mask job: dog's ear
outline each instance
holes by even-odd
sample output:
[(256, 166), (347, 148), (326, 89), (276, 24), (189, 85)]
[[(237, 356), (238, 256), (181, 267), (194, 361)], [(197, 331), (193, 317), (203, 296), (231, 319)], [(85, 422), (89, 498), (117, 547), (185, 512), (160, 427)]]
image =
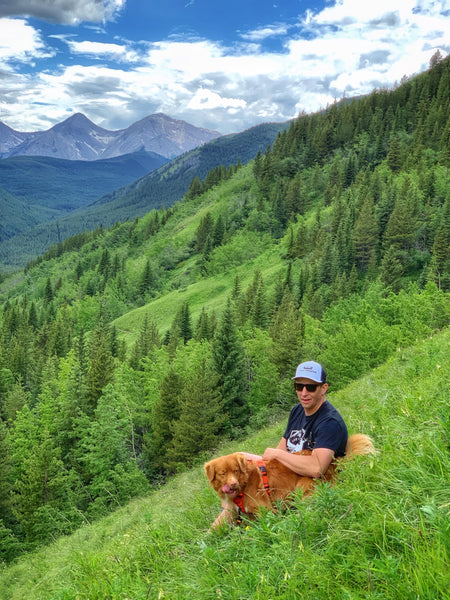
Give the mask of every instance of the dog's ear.
[(237, 454), (236, 455), (236, 459), (238, 463), (238, 465), (240, 469), (243, 473), (247, 473), (247, 468), (248, 462), (244, 455), (239, 453)]
[(211, 461), (207, 463), (206, 462), (204, 466), (206, 474), (206, 475), (211, 483), (214, 479), (215, 475), (215, 470), (214, 466), (213, 461)]

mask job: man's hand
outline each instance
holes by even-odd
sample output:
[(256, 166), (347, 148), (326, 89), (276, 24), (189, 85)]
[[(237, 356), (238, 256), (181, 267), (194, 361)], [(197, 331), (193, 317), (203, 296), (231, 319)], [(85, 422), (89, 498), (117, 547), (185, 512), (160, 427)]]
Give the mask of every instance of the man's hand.
[(269, 448), (271, 447), (267, 448), (266, 449), (263, 454), (263, 460), (276, 459), (280, 457), (280, 453), (284, 453), (285, 452), (281, 450), (276, 448)]

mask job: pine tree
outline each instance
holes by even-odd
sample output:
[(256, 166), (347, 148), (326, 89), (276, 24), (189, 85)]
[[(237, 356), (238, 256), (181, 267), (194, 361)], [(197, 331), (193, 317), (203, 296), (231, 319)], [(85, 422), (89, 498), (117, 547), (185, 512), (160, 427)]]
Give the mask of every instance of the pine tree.
[(354, 234), (355, 254), (355, 261), (357, 266), (361, 272), (365, 272), (372, 261), (376, 260), (376, 253), (378, 242), (378, 226), (372, 197), (368, 195), (365, 199), (359, 215), (355, 224)]
[(147, 293), (151, 293), (154, 286), (154, 278), (149, 258), (147, 259), (141, 279), (139, 286), (139, 291), (142, 297)]
[(46, 283), (44, 294), (44, 299), (46, 303), (46, 304), (50, 304), (53, 301), (54, 297), (53, 289), (51, 283), (50, 278), (47, 278)]
[(269, 329), (269, 333), (273, 340), (273, 347), (270, 359), (272, 363), (276, 366), (279, 374), (282, 378), (288, 376), (299, 362), (304, 335), (304, 321), (302, 315), (295, 305), (295, 299), (289, 291), (285, 291), (281, 304), (275, 314), (271, 325)]
[(211, 340), (212, 336), (211, 326), (209, 317), (205, 307), (202, 307), (201, 313), (197, 322), (196, 329), (195, 337), (197, 341), (206, 340)]
[(223, 404), (219, 393), (218, 378), (204, 357), (200, 364), (187, 380), (181, 396), (179, 419), (172, 421), (173, 438), (167, 449), (167, 464), (172, 471), (179, 462), (191, 464), (193, 459), (203, 451), (210, 450), (217, 442), (217, 436), (222, 428), (226, 418), (223, 412)]
[(386, 160), (388, 165), (393, 172), (396, 173), (400, 171), (402, 167), (403, 163), (402, 154), (402, 150), (400, 142), (398, 137), (394, 137), (391, 142), (387, 155)]
[(262, 329), (265, 329), (267, 325), (269, 317), (267, 307), (267, 303), (264, 284), (262, 278), (257, 287), (253, 303), (250, 314), (250, 322), (253, 327), (258, 327)]
[(193, 199), (202, 194), (203, 192), (203, 186), (197, 174), (192, 181), (188, 189), (187, 194), (186, 194), (188, 199)]
[(184, 383), (182, 378), (171, 368), (162, 381), (160, 386), (158, 398), (151, 408), (151, 417), (150, 421), (151, 425), (150, 433), (146, 436), (145, 447), (145, 452), (148, 463), (148, 469), (164, 470), (167, 452), (173, 438), (173, 424), (179, 419), (180, 413), (180, 399), (182, 394)]
[(247, 383), (245, 367), (245, 356), (243, 347), (239, 339), (234, 320), (234, 316), (230, 301), (229, 300), (224, 311), (221, 322), (213, 342), (213, 353), (216, 371), (219, 375), (219, 383), (224, 404), (224, 411), (228, 414), (231, 426), (243, 426), (247, 419)]
[(386, 288), (390, 289), (395, 293), (399, 292), (401, 288), (402, 277), (404, 272), (403, 266), (400, 260), (397, 258), (398, 252), (392, 245), (384, 255), (381, 263), (380, 274), (380, 279)]
[(208, 212), (201, 220), (196, 232), (196, 247), (199, 252), (203, 250), (208, 238), (212, 239), (213, 235), (214, 227), (214, 222), (210, 212)]
[(93, 332), (89, 350), (89, 367), (86, 380), (89, 406), (86, 409), (87, 414), (93, 414), (103, 390), (114, 378), (114, 360), (111, 352), (110, 343), (110, 334), (108, 329), (101, 322)]

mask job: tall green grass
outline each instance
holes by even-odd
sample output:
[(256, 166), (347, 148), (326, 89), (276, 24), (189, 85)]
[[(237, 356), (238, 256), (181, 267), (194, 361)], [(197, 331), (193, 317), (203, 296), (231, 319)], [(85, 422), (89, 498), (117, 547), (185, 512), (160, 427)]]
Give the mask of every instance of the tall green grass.
[[(261, 600), (289, 599), (340, 600), (344, 599), (443, 600), (450, 598), (448, 555), (450, 539), (449, 435), (450, 329), (409, 350), (399, 351), (393, 359), (329, 398), (344, 414), (350, 431), (371, 434), (379, 453), (372, 457), (358, 457), (344, 466), (336, 486), (321, 484), (313, 497), (304, 501), (297, 497), (292, 508), (282, 514), (265, 513), (256, 522), (210, 534), (206, 532), (218, 509), (217, 497), (207, 484), (201, 465), (179, 475), (148, 497), (134, 501), (98, 523), (88, 524), (73, 535), (2, 569), (0, 576), (0, 600), (93, 600), (194, 599)], [(221, 448), (219, 453), (247, 449), (256, 453), (277, 442), (284, 428), (284, 420), (243, 441)]]

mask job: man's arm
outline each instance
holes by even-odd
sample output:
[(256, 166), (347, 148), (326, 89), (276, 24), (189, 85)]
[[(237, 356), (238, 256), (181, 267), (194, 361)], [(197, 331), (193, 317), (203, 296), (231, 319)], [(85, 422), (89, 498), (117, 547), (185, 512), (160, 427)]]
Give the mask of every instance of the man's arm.
[(334, 457), (334, 451), (327, 448), (317, 448), (313, 450), (311, 455), (298, 455), (287, 452), (286, 438), (282, 438), (276, 448), (267, 448), (263, 455), (263, 460), (276, 459), (283, 464), (296, 473), (300, 475), (319, 478), (326, 472)]

